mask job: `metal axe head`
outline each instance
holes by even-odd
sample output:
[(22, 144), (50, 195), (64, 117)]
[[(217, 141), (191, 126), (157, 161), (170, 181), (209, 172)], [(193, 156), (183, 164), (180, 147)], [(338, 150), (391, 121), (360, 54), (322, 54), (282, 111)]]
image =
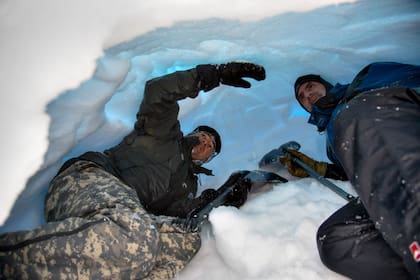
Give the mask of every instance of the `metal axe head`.
[(288, 150), (299, 150), (301, 146), (300, 144), (295, 141), (289, 141), (289, 142), (282, 144), (279, 148), (275, 149), (272, 150), (263, 156), (259, 163), (259, 167), (265, 167), (265, 166), (278, 164), (279, 160), (279, 158), (285, 157), (286, 155), (285, 151)]
[(282, 151), (287, 150), (299, 150), (301, 146), (300, 144), (295, 141), (290, 141), (288, 142), (283, 144), (277, 149), (284, 150)]
[(252, 170), (254, 171), (249, 172), (244, 178), (248, 179), (251, 183), (250, 193), (256, 193), (268, 190), (272, 188), (274, 184), (285, 183), (289, 181), (276, 173), (259, 170)]
[(254, 170), (250, 172), (243, 178), (245, 178), (249, 179), (252, 183), (284, 183), (288, 182), (288, 180), (275, 173), (259, 170)]

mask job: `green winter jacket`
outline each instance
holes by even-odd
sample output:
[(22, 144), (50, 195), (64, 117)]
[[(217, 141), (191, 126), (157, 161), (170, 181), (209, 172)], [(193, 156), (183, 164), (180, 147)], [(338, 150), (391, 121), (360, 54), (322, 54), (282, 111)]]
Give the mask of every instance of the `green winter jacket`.
[(133, 131), (126, 136), (118, 145), (107, 150), (103, 153), (89, 152), (71, 161), (81, 159), (93, 161), (122, 180), (126, 184), (135, 189), (142, 205), (153, 214), (184, 217), (203, 202), (201, 198), (195, 198), (197, 190), (197, 173), (204, 173), (208, 175), (212, 175), (210, 170), (196, 165), (192, 162), (191, 153), (193, 146), (199, 143), (198, 139), (190, 137), (184, 139), (178, 119), (179, 106), (177, 101), (188, 97), (193, 98), (197, 96), (200, 89), (196, 68), (177, 72), (150, 80), (145, 85), (144, 97), (137, 115), (137, 119)]

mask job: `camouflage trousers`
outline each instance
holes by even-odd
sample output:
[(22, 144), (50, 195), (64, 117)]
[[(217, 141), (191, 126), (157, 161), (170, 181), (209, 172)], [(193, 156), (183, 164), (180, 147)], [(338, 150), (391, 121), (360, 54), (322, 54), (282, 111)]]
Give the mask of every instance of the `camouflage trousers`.
[(180, 227), (171, 224), (168, 217), (156, 217), (146, 212), (139, 201), (135, 191), (110, 174), (90, 162), (78, 161), (59, 174), (51, 183), (45, 202), (45, 213), (47, 223), (33, 230), (7, 233), (0, 236), (0, 279), (153, 279), (172, 279), (189, 262), (199, 249), (201, 244), (199, 233), (189, 232)]

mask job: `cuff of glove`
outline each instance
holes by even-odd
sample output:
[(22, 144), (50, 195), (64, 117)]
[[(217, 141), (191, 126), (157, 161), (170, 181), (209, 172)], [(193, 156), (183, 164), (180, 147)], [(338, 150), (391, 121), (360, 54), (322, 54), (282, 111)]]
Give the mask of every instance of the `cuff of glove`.
[(322, 176), (326, 176), (325, 175), (327, 171), (328, 164), (325, 162), (318, 162), (315, 166), (315, 171)]
[(218, 86), (219, 86), (220, 80), (217, 65), (207, 64), (196, 65), (196, 69), (198, 77), (198, 87), (200, 90), (204, 90), (205, 92), (209, 91)]
[(348, 181), (348, 178), (345, 172), (340, 166), (333, 164), (327, 164), (326, 172), (325, 177), (328, 178), (345, 181)]

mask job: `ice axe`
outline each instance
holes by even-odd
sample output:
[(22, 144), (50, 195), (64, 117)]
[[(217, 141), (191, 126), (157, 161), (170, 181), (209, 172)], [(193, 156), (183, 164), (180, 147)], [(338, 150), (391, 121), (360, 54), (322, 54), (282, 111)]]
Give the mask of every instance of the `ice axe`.
[(298, 151), (302, 145), (294, 141), (290, 141), (273, 150), (268, 153), (260, 160), (259, 165), (261, 167), (279, 162), (279, 158), (284, 157), (290, 157), (293, 162), (297, 164), (307, 172), (310, 176), (314, 178), (322, 184), (327, 187), (346, 200), (349, 201), (353, 200), (355, 197), (342, 189), (324, 177), (319, 174), (299, 159), (288, 152), (288, 150), (294, 150)]
[[(199, 208), (193, 211), (188, 218), (177, 218), (173, 219), (172, 223), (182, 225), (186, 229), (192, 231), (197, 231), (202, 223), (207, 220), (212, 209), (223, 205), (227, 200), (228, 196), (237, 186), (238, 181), (242, 180), (247, 181), (250, 185), (250, 192), (261, 187), (261, 185), (268, 184), (286, 183), (288, 180), (275, 173), (258, 170), (249, 171), (247, 170), (243, 170), (232, 173), (235, 177), (231, 176), (225, 184), (218, 188), (218, 194), (211, 201)], [(234, 180), (230, 179), (234, 178)]]

